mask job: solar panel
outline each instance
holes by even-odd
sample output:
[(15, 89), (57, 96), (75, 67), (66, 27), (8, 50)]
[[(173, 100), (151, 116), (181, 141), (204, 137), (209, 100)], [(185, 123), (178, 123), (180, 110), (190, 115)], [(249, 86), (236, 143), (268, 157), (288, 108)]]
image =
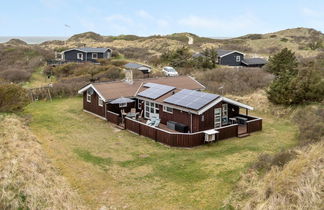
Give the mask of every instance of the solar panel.
[(164, 102), (192, 109), (197, 110), (201, 108), (209, 103), (215, 99), (219, 97), (219, 95), (207, 93), (191, 90), (184, 89), (165, 99)]
[(154, 83), (147, 83), (142, 86), (146, 87), (150, 87), (149, 88), (137, 94), (139, 96), (140, 96), (152, 99), (156, 99), (169, 92), (175, 89), (175, 87), (164, 85), (162, 85)]

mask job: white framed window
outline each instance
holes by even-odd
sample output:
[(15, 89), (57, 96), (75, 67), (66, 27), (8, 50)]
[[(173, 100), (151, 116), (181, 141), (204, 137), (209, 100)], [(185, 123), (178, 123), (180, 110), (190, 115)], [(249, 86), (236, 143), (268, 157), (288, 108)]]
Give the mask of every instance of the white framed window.
[(145, 101), (145, 115), (144, 113), (145, 118), (150, 118), (151, 115), (155, 115), (155, 116), (159, 114), (159, 105), (153, 102)]
[(91, 103), (91, 93), (90, 95), (87, 91), (87, 97), (86, 95), (87, 99), (87, 102)]
[(98, 105), (102, 107), (103, 107), (103, 101), (99, 96), (98, 101)]
[(241, 61), (241, 57), (240, 56), (236, 56), (236, 62), (240, 62)]
[(122, 103), (118, 105), (120, 106), (118, 107), (127, 107), (127, 103)]
[(214, 111), (214, 127), (216, 128), (221, 127), (221, 108), (215, 108)]
[(77, 59), (82, 60), (83, 60), (83, 53), (77, 53)]
[(204, 122), (205, 118), (204, 120), (204, 115), (201, 116), (201, 121)]
[(163, 111), (169, 113), (173, 114), (173, 108), (172, 108), (168, 106), (163, 106)]
[(98, 57), (98, 53), (92, 53), (92, 59), (97, 59)]

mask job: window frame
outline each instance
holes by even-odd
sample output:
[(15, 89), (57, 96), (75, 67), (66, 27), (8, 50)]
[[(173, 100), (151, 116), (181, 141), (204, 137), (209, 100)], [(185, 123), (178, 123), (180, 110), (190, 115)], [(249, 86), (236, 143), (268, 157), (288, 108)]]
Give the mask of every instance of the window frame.
[[(98, 59), (98, 53), (92, 53), (92, 59)], [(96, 55), (96, 57), (93, 56)]]
[(144, 112), (144, 117), (148, 119), (150, 118), (151, 114), (158, 114), (159, 116), (159, 104), (155, 103), (156, 102), (145, 101)]
[(241, 62), (241, 57), (240, 56), (236, 56), (236, 62)]
[[(163, 111), (168, 113), (173, 114), (173, 108), (172, 107), (163, 105)], [(171, 109), (171, 111), (167, 110), (170, 109)]]
[[(81, 52), (77, 53), (77, 59), (79, 60), (83, 60), (84, 58), (84, 57), (83, 53), (79, 53)], [(81, 55), (81, 56), (80, 57), (80, 55)]]
[(100, 98), (102, 97), (98, 97), (98, 106), (103, 107), (103, 106), (104, 102), (103, 104), (103, 99)]
[(127, 107), (127, 103), (120, 103), (119, 106), (121, 108), (123, 108)]
[(86, 97), (88, 97), (86, 99), (88, 103), (91, 103), (91, 93), (90, 95), (87, 91), (86, 95), (87, 93)]

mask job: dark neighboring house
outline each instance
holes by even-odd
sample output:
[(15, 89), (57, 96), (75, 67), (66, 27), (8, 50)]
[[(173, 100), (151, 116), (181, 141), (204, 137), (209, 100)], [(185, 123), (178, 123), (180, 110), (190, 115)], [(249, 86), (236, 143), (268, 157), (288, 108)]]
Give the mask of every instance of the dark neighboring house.
[(111, 57), (112, 51), (110, 48), (93, 48), (86, 47), (82, 48), (77, 48), (66, 50), (61, 53), (61, 58), (63, 62), (96, 62), (98, 58), (99, 59), (107, 59)]
[[(172, 146), (185, 147), (192, 147), (218, 140), (234, 137), (244, 137), (255, 131), (262, 131), (262, 119), (248, 115), (248, 111), (254, 108), (234, 100), (219, 95), (198, 91), (206, 88), (193, 78), (188, 76), (178, 76), (180, 77), (151, 78), (139, 80), (135, 80), (131, 83), (120, 82), (100, 83), (93, 83), (86, 86), (79, 90), (78, 94), (83, 94), (83, 110), (103, 119), (116, 124), (122, 128), (150, 138), (162, 143)], [(119, 99), (127, 97), (129, 102), (116, 104), (114, 99)]]
[[(260, 67), (264, 66), (267, 62), (265, 59), (259, 58), (244, 58), (244, 54), (238, 51), (218, 49), (216, 50), (217, 54), (217, 62), (219, 65), (236, 66), (256, 67)], [(201, 53), (194, 53), (192, 57), (195, 58), (202, 57), (205, 56)]]
[(247, 58), (242, 60), (242, 65), (248, 67), (260, 67), (260, 68), (266, 64), (268, 62), (264, 59), (260, 58)]
[(237, 66), (241, 66), (241, 62), (244, 58), (244, 54), (238, 51), (226, 50), (218, 49), (217, 52), (218, 61), (217, 61), (219, 65)]
[(128, 70), (138, 70), (145, 74), (146, 74), (150, 73), (151, 69), (151, 67), (150, 66), (136, 63), (128, 63), (123, 66)]

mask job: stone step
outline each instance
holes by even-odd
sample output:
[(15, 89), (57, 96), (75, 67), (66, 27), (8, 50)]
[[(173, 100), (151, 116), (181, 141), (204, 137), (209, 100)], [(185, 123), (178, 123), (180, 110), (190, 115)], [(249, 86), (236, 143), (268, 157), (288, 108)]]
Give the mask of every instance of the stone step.
[(242, 133), (244, 134), (239, 134), (238, 136), (239, 138), (243, 138), (251, 135), (248, 133)]

